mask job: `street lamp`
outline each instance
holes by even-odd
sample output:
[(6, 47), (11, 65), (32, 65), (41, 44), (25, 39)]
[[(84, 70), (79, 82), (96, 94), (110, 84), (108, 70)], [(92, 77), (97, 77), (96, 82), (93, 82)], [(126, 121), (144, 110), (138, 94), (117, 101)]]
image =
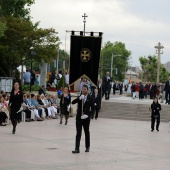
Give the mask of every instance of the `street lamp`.
[(112, 78), (113, 65), (113, 57), (120, 56), (122, 55), (113, 55), (113, 54), (112, 52), (111, 65), (111, 76)]
[(31, 64), (31, 68), (30, 81), (30, 90), (29, 90), (31, 93), (31, 89), (32, 81), (31, 83), (32, 73), (32, 56), (37, 54), (36, 53), (36, 52), (33, 51), (33, 48), (30, 48), (30, 58)]
[(59, 45), (63, 42), (59, 42), (58, 45), (58, 51), (57, 64), (57, 75), (59, 71), (59, 48), (60, 50)]

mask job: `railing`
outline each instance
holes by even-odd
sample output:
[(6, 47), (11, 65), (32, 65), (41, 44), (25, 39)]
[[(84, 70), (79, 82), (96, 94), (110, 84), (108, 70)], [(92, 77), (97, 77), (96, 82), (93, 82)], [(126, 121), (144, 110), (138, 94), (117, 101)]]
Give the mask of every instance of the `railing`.
[(11, 77), (0, 77), (0, 91), (3, 90), (5, 92), (11, 92), (13, 84), (13, 79), (15, 78)]

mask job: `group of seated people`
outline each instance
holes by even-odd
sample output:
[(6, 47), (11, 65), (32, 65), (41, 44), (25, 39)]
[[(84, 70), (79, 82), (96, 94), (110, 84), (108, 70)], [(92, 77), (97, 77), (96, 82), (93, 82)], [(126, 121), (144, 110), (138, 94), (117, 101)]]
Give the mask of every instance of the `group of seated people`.
[(36, 120), (39, 121), (43, 121), (45, 119), (56, 119), (58, 118), (59, 106), (59, 99), (54, 96), (47, 94), (43, 95), (45, 94), (38, 95), (32, 94), (24, 94), (23, 97), (23, 110), (26, 114), (26, 121)]
[(6, 126), (7, 122), (8, 124), (9, 114), (8, 106), (10, 95), (9, 93), (4, 93), (2, 90), (0, 93), (0, 125), (2, 126)]
[[(20, 120), (18, 121), (21, 121), (21, 117), (22, 112), (25, 112), (25, 121), (27, 122), (36, 121), (34, 120), (41, 121), (42, 121), (46, 119), (57, 119), (59, 114), (59, 109), (60, 99), (55, 96), (48, 94), (43, 94), (39, 95), (33, 94), (23, 94), (23, 111), (17, 114), (20, 114)], [(1, 92), (0, 97), (0, 124), (1, 126), (5, 126), (9, 123), (8, 121), (10, 117), (9, 114), (9, 110), (10, 108), (8, 107), (10, 95), (10, 93), (7, 93)]]

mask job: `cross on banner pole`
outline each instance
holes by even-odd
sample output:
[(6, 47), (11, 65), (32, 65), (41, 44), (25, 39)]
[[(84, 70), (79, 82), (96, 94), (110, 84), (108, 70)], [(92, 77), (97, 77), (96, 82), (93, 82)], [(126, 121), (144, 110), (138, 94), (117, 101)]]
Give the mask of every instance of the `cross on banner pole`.
[(85, 19), (83, 20), (84, 24), (84, 37), (85, 35), (85, 29), (86, 17), (88, 17), (85, 12), (84, 15), (81, 16)]

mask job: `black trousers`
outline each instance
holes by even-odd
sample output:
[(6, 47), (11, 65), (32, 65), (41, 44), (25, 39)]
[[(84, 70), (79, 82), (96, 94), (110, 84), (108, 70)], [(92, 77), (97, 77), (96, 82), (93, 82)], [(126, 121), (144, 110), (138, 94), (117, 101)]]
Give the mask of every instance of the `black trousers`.
[(166, 91), (165, 94), (165, 98), (167, 103), (170, 103), (170, 92)]
[(140, 90), (139, 93), (139, 99), (143, 99), (143, 90)]
[(31, 118), (31, 111), (29, 109), (25, 109), (24, 111), (26, 114), (26, 118), (29, 119)]
[(151, 116), (151, 129), (154, 130), (155, 122), (156, 120), (156, 129), (159, 129), (160, 120), (160, 116), (159, 116), (156, 118), (155, 116)]
[(97, 107), (95, 107), (95, 119), (99, 118), (98, 117), (99, 108)]
[(75, 149), (78, 149), (79, 151), (81, 137), (82, 133), (82, 127), (83, 127), (85, 135), (85, 144), (86, 148), (89, 148), (90, 146), (90, 133), (89, 129), (90, 123), (90, 118), (86, 118), (88, 119), (78, 120), (76, 120), (76, 129), (77, 133), (76, 136), (76, 140)]
[(8, 118), (5, 112), (0, 112), (0, 123), (4, 123), (6, 118)]
[(110, 95), (110, 89), (108, 88), (109, 89), (105, 89), (105, 99), (109, 99)]

